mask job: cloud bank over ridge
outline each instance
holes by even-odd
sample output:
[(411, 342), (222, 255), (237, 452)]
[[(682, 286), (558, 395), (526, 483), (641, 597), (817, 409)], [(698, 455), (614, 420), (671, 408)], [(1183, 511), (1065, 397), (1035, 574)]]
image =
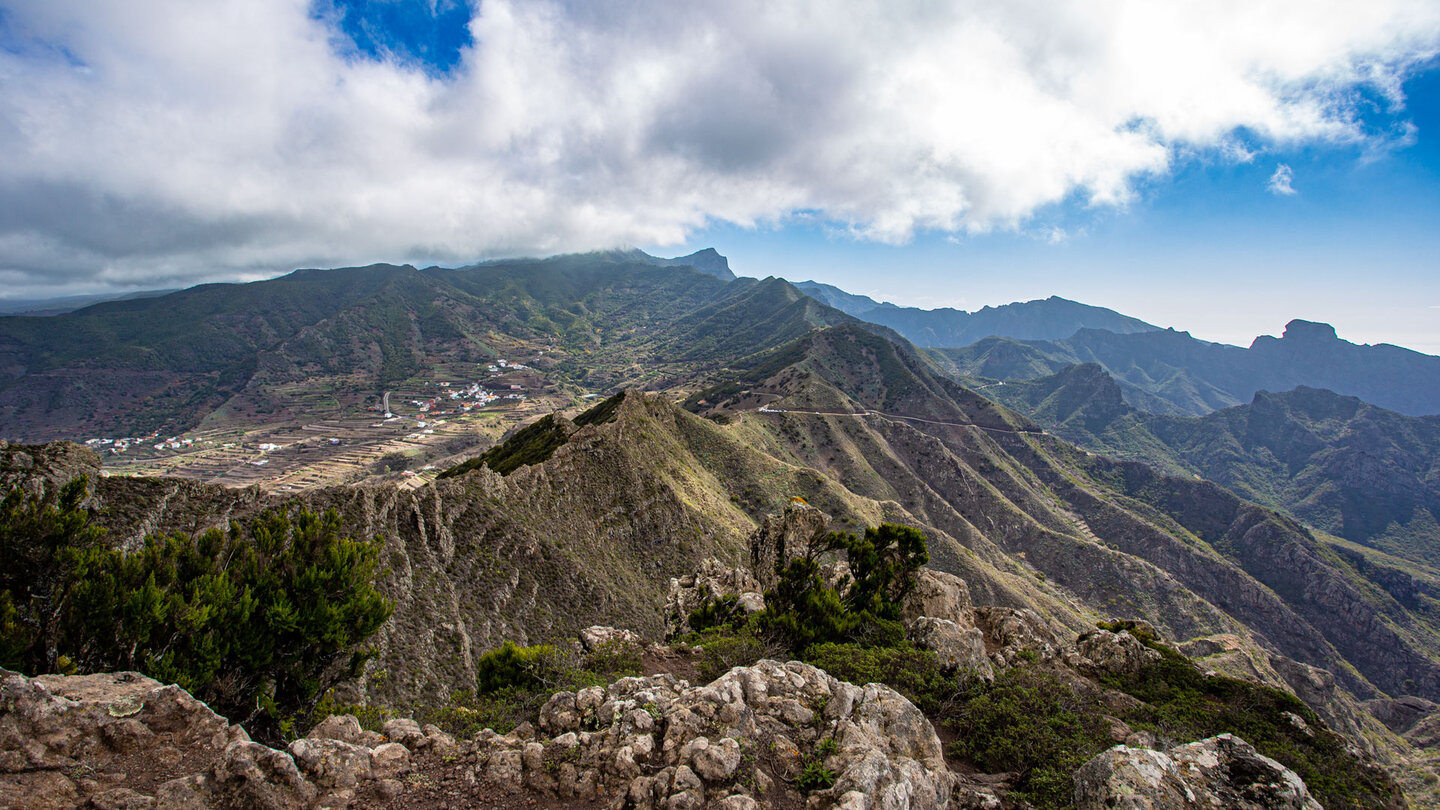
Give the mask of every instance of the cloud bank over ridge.
[(1247, 160), (1265, 145), (1382, 140), (1399, 135), (1366, 130), (1365, 104), (1401, 106), (1400, 81), (1440, 45), (1440, 6), (1431, 1), (1154, 3), (1140, 0), (976, 0), (972, 2), (726, 2), (485, 0), (474, 12), (459, 63), (440, 76), (410, 62), (358, 57), (333, 22), (304, 0), (131, 0), (0, 1), (0, 285), (39, 292), (71, 285), (169, 285), (290, 268), (387, 259), (454, 263), (491, 255), (536, 254), (629, 244), (672, 244), (709, 222), (781, 223), (792, 217), (817, 218), (864, 239), (901, 243), (925, 229), (969, 234), (1019, 226), (1040, 208), (1067, 200), (1119, 206), (1186, 155), (1209, 151), (1223, 160)]

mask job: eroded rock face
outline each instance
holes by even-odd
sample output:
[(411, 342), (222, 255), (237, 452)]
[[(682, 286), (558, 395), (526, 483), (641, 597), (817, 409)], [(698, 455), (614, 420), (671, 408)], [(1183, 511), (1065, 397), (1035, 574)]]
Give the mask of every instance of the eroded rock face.
[(794, 559), (804, 555), (811, 544), (827, 530), (830, 518), (819, 510), (801, 502), (791, 501), (781, 514), (767, 516), (750, 539), (751, 569), (761, 586), (760, 591), (774, 587), (777, 581), (776, 571)]
[(935, 653), (945, 668), (956, 673), (961, 684), (977, 679), (988, 681), (994, 681), (994, 670), (987, 654), (984, 636), (978, 628), (972, 627), (963, 628), (954, 621), (922, 615), (908, 626), (907, 635), (916, 644)]
[(1138, 674), (1146, 665), (1159, 662), (1162, 657), (1160, 653), (1147, 647), (1138, 639), (1127, 631), (1113, 632), (1101, 628), (1080, 635), (1076, 641), (1076, 659), (1071, 663), (1077, 670), (1096, 676)]
[(736, 596), (737, 608), (747, 613), (753, 613), (764, 609), (765, 604), (761, 585), (749, 569), (741, 566), (727, 566), (718, 559), (708, 557), (694, 574), (670, 580), (665, 613), (667, 635), (685, 634), (692, 630), (689, 621), (690, 614), (715, 600), (727, 596)]
[(1121, 745), (1099, 754), (1075, 772), (1075, 799), (1078, 810), (1169, 810), (1173, 808), (1207, 808), (1239, 810), (1322, 810), (1297, 774), (1258, 752), (1249, 744), (1232, 734), (1225, 734), (1170, 749), (1164, 752)]
[(1049, 661), (1061, 656), (1064, 651), (1063, 645), (1042, 619), (1033, 610), (999, 607), (976, 607), (971, 612), (975, 624), (983, 633), (989, 645), (995, 647), (989, 655), (996, 669), (1004, 669), (1014, 666), (1026, 657), (1032, 657), (1038, 661)]
[(813, 807), (945, 808), (957, 779), (945, 765), (941, 744), (928, 720), (910, 702), (889, 688), (873, 684), (863, 688), (842, 682), (809, 665), (766, 660), (749, 667), (737, 667), (707, 686), (693, 686), (667, 675), (623, 679), (604, 689), (597, 687), (555, 694), (541, 710), (542, 741), (484, 731), (477, 738), (477, 776), (563, 798), (590, 798), (602, 791), (625, 796), (620, 808), (750, 806), (747, 801), (801, 801), (781, 780), (794, 780), (812, 763), (834, 774), (833, 786), (812, 792), (808, 800)]
[[(395, 737), (363, 730), (353, 716), (329, 717), (283, 752), (251, 741), (247, 734), (177, 686), (166, 686), (136, 673), (112, 673), (82, 676), (46, 675), (32, 678), (0, 669), (0, 808), (69, 808), (82, 807), (169, 810), (203, 810), (217, 807), (262, 810), (304, 810), (349, 807), (360, 790), (385, 781), (389, 790), (412, 768), (412, 752), (432, 748), (443, 753), (457, 748), (454, 739), (432, 726), (421, 729), (413, 720), (392, 720), (386, 727)], [(384, 795), (384, 788), (371, 787), (374, 795)]]
[(958, 576), (929, 568), (922, 568), (917, 574), (913, 588), (906, 596), (901, 606), (902, 618), (907, 624), (925, 616), (948, 620), (956, 623), (963, 628), (975, 626), (971, 614), (973, 605), (967, 584)]

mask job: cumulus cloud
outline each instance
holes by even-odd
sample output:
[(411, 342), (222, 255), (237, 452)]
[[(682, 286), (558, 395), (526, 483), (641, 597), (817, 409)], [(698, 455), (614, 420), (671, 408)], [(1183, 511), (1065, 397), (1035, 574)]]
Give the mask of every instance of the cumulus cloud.
[(0, 0), (0, 281), (17, 289), (74, 284), (151, 284), (380, 259), (459, 262), (486, 256), (676, 242), (714, 220), (752, 226), (814, 215), (862, 239), (902, 243), (924, 229), (963, 234), (1021, 227), (1040, 208), (1070, 199), (1108, 207), (1132, 200), (1138, 181), (1166, 173), (1178, 154), (1211, 149), (1223, 159), (1250, 159), (1252, 145), (1371, 139), (1356, 115), (1356, 87), (1372, 87), (1398, 108), (1403, 75), (1435, 52), (1440, 36), (1440, 6), (1428, 0), (1337, 2), (1318, 10), (1307, 0), (1242, 0), (1159, 4), (1143, 0), (981, 0), (963, 4), (878, 0), (678, 4), (661, 0), (484, 0), (469, 23), (472, 41), (448, 75), (434, 75), (407, 61), (357, 58), (329, 16), (313, 14), (310, 0), (48, 0), (42, 3)]
[(1280, 196), (1289, 196), (1297, 193), (1292, 184), (1293, 180), (1293, 172), (1290, 166), (1284, 163), (1278, 163), (1267, 183), (1267, 189), (1273, 194)]

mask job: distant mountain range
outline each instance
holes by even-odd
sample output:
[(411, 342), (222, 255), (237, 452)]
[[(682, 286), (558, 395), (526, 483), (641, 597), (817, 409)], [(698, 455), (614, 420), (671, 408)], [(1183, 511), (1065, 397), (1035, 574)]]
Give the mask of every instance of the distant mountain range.
[(176, 292), (172, 289), (162, 290), (139, 291), (124, 293), (76, 295), (37, 299), (0, 299), (0, 316), (8, 315), (47, 316), (61, 314), (78, 310), (88, 306), (109, 301), (156, 297)]
[(1057, 297), (984, 308), (973, 313), (947, 308), (928, 310), (879, 302), (865, 296), (848, 293), (834, 286), (813, 281), (795, 283), (797, 288), (835, 308), (866, 321), (890, 327), (916, 345), (924, 347), (963, 347), (990, 336), (1004, 336), (1021, 340), (1056, 340), (1069, 337), (1081, 329), (1099, 329), (1121, 334), (1156, 331), (1160, 328), (1106, 308), (1092, 306)]
[(1037, 380), (1008, 382), (985, 393), (1042, 423), (1059, 435), (1088, 449), (1214, 480), (1251, 500), (1287, 510), (1309, 524), (1335, 535), (1440, 570), (1440, 416), (1411, 417), (1326, 390), (1301, 386), (1285, 393), (1257, 392), (1251, 402), (1198, 417), (1163, 416), (1142, 412), (1123, 402), (1119, 385), (1096, 364), (1083, 364)]
[(1198, 340), (1184, 332), (1166, 330), (1120, 334), (1088, 327), (1061, 341), (1027, 341), (995, 336), (962, 348), (936, 349), (934, 354), (951, 371), (961, 376), (994, 380), (1031, 379), (1055, 373), (1073, 364), (1095, 363), (1115, 377), (1128, 404), (1148, 412), (1195, 416), (1250, 401), (1258, 390), (1283, 391), (1303, 385), (1354, 396), (1381, 407), (1411, 415), (1440, 414), (1440, 358), (1387, 344), (1359, 345), (1340, 339), (1329, 324), (1292, 320), (1281, 338), (1259, 336), (1248, 349)]

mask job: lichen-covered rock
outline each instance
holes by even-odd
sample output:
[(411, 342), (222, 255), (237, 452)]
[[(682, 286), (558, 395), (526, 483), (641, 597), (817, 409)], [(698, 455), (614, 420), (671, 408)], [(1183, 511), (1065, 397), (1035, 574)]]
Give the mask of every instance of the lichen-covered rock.
[(902, 620), (909, 624), (924, 616), (952, 621), (962, 628), (968, 628), (974, 626), (971, 610), (973, 606), (968, 587), (963, 579), (952, 574), (928, 568), (921, 568), (917, 574), (912, 588), (903, 600), (901, 607)]
[(1097, 676), (1137, 674), (1146, 666), (1161, 661), (1161, 653), (1144, 645), (1141, 641), (1127, 631), (1114, 632), (1103, 629), (1097, 629), (1080, 635), (1077, 639), (1073, 666), (1080, 671)]
[(777, 583), (777, 571), (798, 557), (805, 555), (812, 543), (825, 533), (829, 524), (829, 516), (803, 502), (791, 501), (780, 515), (768, 515), (750, 538), (751, 571), (760, 584), (759, 592), (771, 588)]
[(404, 718), (391, 718), (382, 725), (381, 734), (390, 741), (404, 746), (412, 751), (427, 746), (427, 736), (421, 726), (414, 719)]
[(689, 616), (713, 600), (726, 596), (737, 597), (737, 608), (747, 613), (757, 612), (764, 609), (764, 600), (760, 583), (749, 569), (739, 566), (727, 566), (717, 558), (706, 558), (695, 573), (670, 580), (665, 611), (667, 633), (673, 635), (690, 632)]
[[(811, 665), (764, 660), (749, 667), (736, 667), (710, 684), (696, 687), (667, 675), (622, 679), (609, 686), (556, 694), (541, 711), (541, 728), (550, 738), (533, 741), (483, 731), (476, 739), (478, 777), (563, 798), (593, 795), (597, 789), (624, 797), (619, 806), (640, 808), (717, 806), (738, 793), (767, 802), (767, 791), (782, 791), (810, 761), (836, 774), (832, 788), (811, 793), (809, 801), (815, 807), (848, 806), (863, 796), (865, 808), (944, 808), (957, 779), (946, 767), (939, 738), (925, 716), (901, 695), (879, 684), (860, 687), (837, 680)], [(550, 775), (561, 770), (550, 763), (573, 765), (574, 775), (567, 779)], [(748, 806), (742, 800), (724, 806)]]
[(382, 734), (366, 730), (361, 727), (357, 718), (352, 715), (333, 715), (325, 718), (311, 729), (307, 736), (316, 739), (330, 739), (367, 747), (374, 747), (386, 741)]
[(1212, 808), (1220, 810), (1322, 810), (1298, 775), (1277, 762), (1256, 752), (1251, 745), (1229, 733), (1163, 751), (1117, 746), (1094, 757), (1075, 773), (1075, 799), (1078, 810), (1166, 810), (1182, 808)]
[[(375, 795), (389, 795), (414, 765), (410, 749), (361, 728), (353, 716), (331, 717), (316, 727), (320, 734), (296, 740), (283, 752), (251, 741), (246, 733), (176, 686), (166, 686), (134, 672), (75, 676), (46, 675), (32, 678), (0, 669), (0, 808), (73, 808), (82, 806), (114, 810), (202, 810), (213, 808), (242, 808), (260, 810), (318, 810), (351, 806), (361, 789), (377, 780), (390, 783), (375, 789)], [(433, 726), (422, 729), (411, 720), (392, 720), (385, 726), (390, 734), (415, 746), (448, 753), (456, 747), (454, 739)]]
[(353, 789), (363, 780), (371, 779), (371, 751), (364, 747), (336, 739), (320, 738), (302, 738), (291, 743), (288, 749), (295, 762), (305, 773), (309, 779), (323, 788), (333, 789), (338, 788)]
[(907, 627), (907, 634), (912, 641), (923, 648), (933, 651), (947, 670), (956, 673), (962, 683), (977, 679), (987, 681), (994, 681), (994, 671), (987, 653), (983, 634), (978, 628), (972, 627), (963, 628), (954, 621), (922, 615)]
[(1040, 661), (1049, 661), (1062, 656), (1064, 651), (1059, 640), (1037, 613), (1029, 608), (1023, 609), (987, 606), (974, 608), (971, 612), (975, 624), (983, 633), (988, 646), (996, 648), (990, 653), (992, 663), (996, 669), (1007, 669), (1022, 660), (1022, 655)]
[(599, 625), (595, 625), (580, 630), (578, 636), (583, 649), (589, 653), (608, 645), (619, 644), (632, 644), (638, 646), (643, 645), (643, 639), (634, 631)]

